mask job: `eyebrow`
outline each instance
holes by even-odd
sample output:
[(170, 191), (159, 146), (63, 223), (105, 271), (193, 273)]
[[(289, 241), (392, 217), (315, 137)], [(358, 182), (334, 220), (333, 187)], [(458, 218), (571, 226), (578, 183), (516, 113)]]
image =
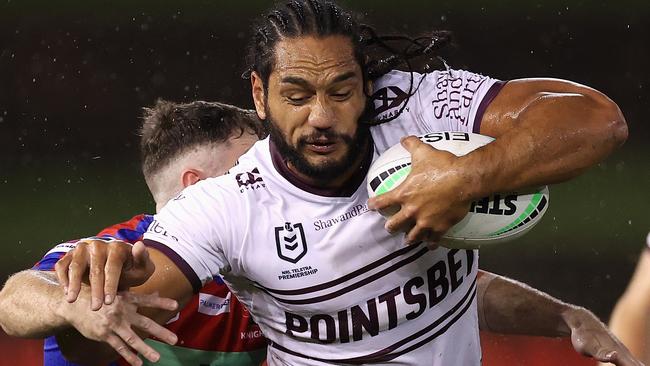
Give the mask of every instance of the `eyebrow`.
[[(311, 89), (312, 85), (306, 80), (302, 78), (293, 76), (286, 76), (281, 79), (281, 83), (295, 84), (302, 87), (307, 89)], [(351, 79), (356, 77), (356, 73), (351, 71), (346, 73), (345, 73), (338, 76), (332, 80), (332, 84), (337, 83)]]

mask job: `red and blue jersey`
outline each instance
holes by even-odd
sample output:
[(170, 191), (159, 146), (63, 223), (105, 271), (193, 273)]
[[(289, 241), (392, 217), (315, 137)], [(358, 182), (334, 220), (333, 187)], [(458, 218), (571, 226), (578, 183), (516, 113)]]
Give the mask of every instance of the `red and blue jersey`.
[[(229, 290), (220, 277), (216, 277), (202, 288), (177, 315), (166, 324), (167, 328), (178, 335), (177, 346), (171, 346), (153, 339), (147, 339), (146, 342), (161, 354), (161, 359), (154, 365), (161, 366), (194, 365), (260, 365), (266, 357), (266, 340), (246, 309)], [(134, 243), (141, 239), (153, 220), (152, 215), (137, 215), (125, 222), (104, 229), (95, 237), (102, 239), (114, 239)], [(37, 270), (52, 271), (57, 261), (77, 245), (75, 240), (57, 245), (44, 256), (33, 268)], [(45, 339), (44, 350), (44, 366), (76, 366), (63, 358), (54, 337)], [(128, 365), (123, 359), (111, 365)]]

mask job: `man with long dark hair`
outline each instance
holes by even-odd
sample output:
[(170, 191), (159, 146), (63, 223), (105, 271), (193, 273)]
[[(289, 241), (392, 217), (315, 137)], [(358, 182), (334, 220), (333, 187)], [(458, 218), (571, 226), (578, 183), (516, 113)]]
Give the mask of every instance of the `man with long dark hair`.
[[(618, 107), (602, 93), (571, 82), (548, 79), (526, 79), (504, 82), (467, 71), (445, 69), (423, 74), (389, 70), (400, 62), (408, 63), (413, 54), (426, 54), (442, 41), (439, 35), (412, 41), (413, 47), (396, 51), (333, 2), (314, 0), (296, 0), (273, 7), (259, 22), (250, 45), (250, 76), (254, 103), (259, 117), (267, 121), (272, 136), (255, 144), (229, 174), (194, 185), (160, 211), (144, 237), (157, 269), (142, 288), (183, 302), (216, 274), (221, 274), (238, 298), (248, 307), (270, 342), (268, 362), (273, 365), (386, 363), (452, 365), (480, 364), (477, 318), (477, 251), (438, 247), (441, 236), (467, 213), (471, 201), (494, 193), (559, 182), (574, 177), (621, 145), (627, 137), (626, 123)], [(373, 159), (406, 136), (402, 143), (412, 156), (412, 170), (407, 180), (394, 191), (368, 201), (365, 183), (366, 172)], [(69, 300), (74, 302), (86, 264), (77, 260), (89, 261), (90, 271), (105, 273), (106, 282), (115, 283), (122, 269), (122, 262), (105, 258), (130, 258), (130, 246), (116, 245), (98, 253), (78, 252), (56, 268)], [(436, 150), (410, 136), (439, 131), (479, 132), (496, 138), (494, 142), (463, 157)], [(557, 332), (560, 323), (534, 323), (541, 319), (531, 317), (520, 320), (543, 333)], [(312, 225), (316, 220), (351, 216), (322, 231)], [(386, 221), (375, 210), (398, 205), (401, 210)], [(385, 58), (372, 58), (367, 48), (378, 45), (391, 53)], [(103, 298), (103, 281), (91, 278), (91, 284)], [(632, 365), (632, 360), (617, 360), (615, 352), (597, 356)], [(106, 294), (105, 304), (111, 304), (116, 292), (113, 285)], [(173, 314), (154, 310), (150, 314), (158, 319)]]

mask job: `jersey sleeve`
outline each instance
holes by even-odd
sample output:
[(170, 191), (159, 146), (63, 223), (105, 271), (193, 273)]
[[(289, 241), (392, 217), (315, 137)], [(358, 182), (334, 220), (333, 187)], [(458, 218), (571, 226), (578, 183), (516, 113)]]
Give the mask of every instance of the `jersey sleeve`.
[(99, 232), (96, 236), (73, 240), (63, 243), (57, 245), (48, 251), (41, 260), (34, 265), (31, 269), (45, 271), (53, 271), (56, 263), (69, 251), (76, 248), (78, 242), (84, 240), (89, 239), (105, 241), (116, 240), (127, 242), (132, 244), (141, 239), (144, 233), (153, 219), (151, 215), (140, 214), (135, 216), (127, 221), (114, 225), (108, 227)]
[(46, 271), (53, 271), (56, 263), (69, 251), (75, 248), (77, 244), (78, 240), (74, 240), (68, 242), (62, 243), (57, 245), (48, 251), (31, 269), (35, 270)]
[(483, 116), (486, 109), (502, 88), (505, 82), (479, 74), (463, 70), (448, 69), (424, 74), (399, 71), (395, 70), (377, 80), (375, 85), (376, 91), (372, 96), (375, 112), (375, 119), (379, 124), (397, 118), (399, 124), (406, 134), (446, 131), (452, 131), (480, 133), (480, 127)]
[(447, 131), (456, 131), (480, 133), (480, 125), (485, 111), (505, 83), (501, 81), (479, 74), (463, 70), (448, 69), (443, 71), (437, 71), (427, 75), (418, 91), (417, 97), (423, 108), (425, 114), (423, 118), (424, 122)]
[(204, 182), (200, 182), (183, 191), (179, 196), (169, 201), (161, 211), (156, 215), (144, 236), (145, 245), (158, 250), (172, 260), (188, 279), (196, 292), (206, 283), (212, 280), (213, 276), (227, 272), (229, 268), (221, 247), (222, 239), (219, 230), (224, 230), (226, 217), (218, 208), (222, 206), (214, 196), (206, 193)]

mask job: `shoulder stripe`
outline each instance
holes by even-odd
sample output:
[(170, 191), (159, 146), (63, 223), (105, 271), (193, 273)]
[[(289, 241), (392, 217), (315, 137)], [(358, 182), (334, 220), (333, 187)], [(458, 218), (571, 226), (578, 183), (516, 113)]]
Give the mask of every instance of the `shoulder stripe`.
[(198, 276), (191, 267), (182, 257), (167, 246), (163, 244), (149, 239), (145, 239), (144, 242), (145, 246), (156, 249), (162, 253), (170, 259), (177, 266), (190, 282), (193, 288), (194, 294), (198, 293), (202, 286), (202, 284)]

